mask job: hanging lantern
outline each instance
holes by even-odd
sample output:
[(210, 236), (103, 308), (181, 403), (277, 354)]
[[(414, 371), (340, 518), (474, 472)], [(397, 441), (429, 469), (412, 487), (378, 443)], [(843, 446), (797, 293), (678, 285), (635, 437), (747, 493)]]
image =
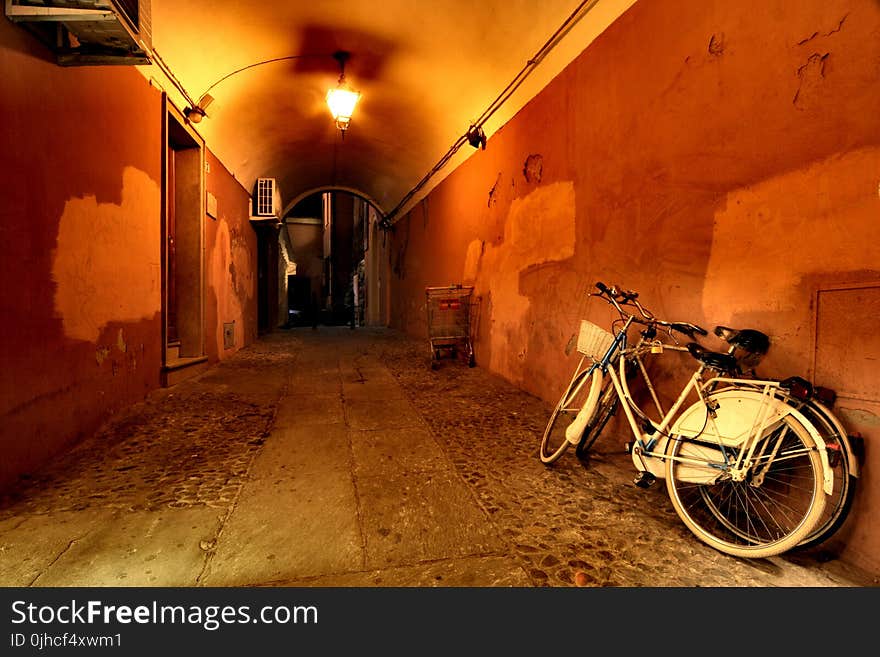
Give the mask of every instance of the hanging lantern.
[(362, 94), (351, 89), (345, 79), (344, 65), (349, 56), (347, 52), (340, 51), (333, 55), (340, 64), (341, 73), (336, 87), (327, 91), (326, 100), (337, 127), (342, 132), (343, 136), (349, 125), (355, 107)]

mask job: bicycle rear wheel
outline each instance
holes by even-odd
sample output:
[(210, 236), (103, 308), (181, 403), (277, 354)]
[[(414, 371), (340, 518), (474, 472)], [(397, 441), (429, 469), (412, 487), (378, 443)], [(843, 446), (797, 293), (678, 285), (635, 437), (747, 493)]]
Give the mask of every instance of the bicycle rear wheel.
[(747, 558), (762, 558), (780, 554), (795, 547), (811, 533), (821, 517), (825, 504), (821, 461), (814, 442), (804, 427), (794, 417), (786, 416), (775, 429), (762, 437), (755, 454), (764, 454), (746, 473), (742, 480), (736, 481), (726, 464), (717, 445), (677, 436), (670, 439), (666, 474), (667, 488), (673, 507), (686, 526), (703, 542), (724, 553)]
[(825, 442), (830, 466), (833, 472), (834, 486), (831, 494), (826, 497), (825, 509), (813, 531), (796, 547), (800, 550), (814, 547), (830, 538), (844, 523), (850, 511), (855, 494), (857, 478), (850, 468), (850, 461), (853, 457), (852, 450), (845, 428), (827, 407), (816, 401), (811, 401), (798, 408), (815, 427)]
[(583, 408), (587, 417), (591, 417), (595, 412), (603, 377), (602, 372), (598, 369), (581, 371), (572, 381), (554, 409), (542, 436), (539, 455), (542, 462), (548, 465), (557, 461), (572, 443), (566, 437), (566, 431)]

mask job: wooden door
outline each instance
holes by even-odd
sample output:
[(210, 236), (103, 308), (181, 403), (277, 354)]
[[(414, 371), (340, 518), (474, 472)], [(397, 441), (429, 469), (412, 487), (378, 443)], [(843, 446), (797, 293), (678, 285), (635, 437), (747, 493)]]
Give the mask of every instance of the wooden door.
[(177, 325), (177, 302), (176, 281), (177, 277), (176, 230), (176, 161), (174, 148), (169, 145), (167, 154), (168, 164), (167, 189), (169, 190), (167, 202), (168, 206), (166, 230), (167, 230), (167, 344), (172, 345), (179, 341)]

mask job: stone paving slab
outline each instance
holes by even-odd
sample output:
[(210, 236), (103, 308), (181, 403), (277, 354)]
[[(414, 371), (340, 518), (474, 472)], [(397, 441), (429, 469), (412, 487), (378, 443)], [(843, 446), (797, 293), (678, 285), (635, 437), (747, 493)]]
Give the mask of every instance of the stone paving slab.
[(323, 577), (297, 579), (278, 583), (283, 586), (302, 587), (504, 587), (531, 587), (531, 581), (522, 568), (504, 556), (489, 556), (487, 557), (469, 557), (421, 563), (415, 566), (408, 566), (358, 572), (341, 573)]
[(293, 364), (289, 371), (287, 386), (287, 394), (340, 394), (342, 387), (342, 378), (336, 356), (330, 357), (325, 353), (311, 353), (298, 347)]
[(397, 382), (392, 379), (389, 380), (343, 381), (342, 388), (342, 392), (343, 396), (346, 401), (366, 401), (389, 400), (397, 401), (406, 399), (406, 394)]
[(81, 511), (68, 511), (47, 515), (34, 514), (8, 518), (0, 522), (0, 586), (7, 587), (12, 586), (17, 587), (34, 585), (40, 577), (70, 546), (73, 541), (77, 541), (99, 528), (111, 524), (116, 514), (113, 510), (88, 509)]
[(294, 392), (280, 403), (274, 426), (311, 425), (318, 425), (325, 426), (344, 422), (343, 401), (341, 394), (337, 393), (327, 393), (307, 394)]
[(394, 377), (385, 366), (378, 362), (360, 365), (356, 361), (352, 363), (340, 362), (340, 376), (344, 385), (351, 384), (387, 384), (395, 386), (399, 385)]
[(443, 469), (450, 469), (451, 464), (429, 430), (424, 427), (407, 427), (381, 430), (354, 430), (350, 431), (353, 460), (353, 469), (356, 477), (379, 476), (391, 477), (406, 472), (422, 472)]
[(72, 540), (68, 548), (44, 572), (33, 585), (55, 587), (134, 586), (138, 587), (159, 586), (179, 587), (196, 585), (206, 560), (205, 547), (209, 545), (223, 518), (214, 509), (203, 507), (140, 513), (118, 512), (111, 516), (98, 517), (81, 536)]
[[(294, 578), (363, 569), (363, 541), (358, 523), (357, 500), (349, 469), (325, 468), (319, 471), (289, 473), (281, 479), (273, 475), (254, 478), (240, 498), (233, 513), (217, 540), (217, 546), (201, 583), (208, 586), (245, 586)], [(279, 472), (278, 468), (270, 466), (271, 473)]]
[(276, 426), (266, 443), (260, 456), (250, 474), (250, 479), (255, 480), (265, 477), (279, 482), (294, 477), (300, 473), (322, 472), (328, 469), (341, 469), (350, 474), (351, 468), (350, 445), (349, 431), (342, 421), (328, 425), (310, 424), (300, 425), (294, 423)]
[(375, 477), (358, 477), (357, 482), (366, 546), (368, 567), (383, 568), (425, 561), (473, 555), (482, 555), (503, 552), (506, 546), (495, 527), (487, 521), (486, 515), (476, 504), (469, 490), (454, 472), (446, 470), (433, 472), (404, 472)]
[(421, 417), (406, 399), (369, 400), (354, 399), (346, 401), (345, 407), (346, 421), (351, 428), (357, 430), (366, 430), (387, 429), (407, 427), (423, 427), (424, 424)]
[(334, 355), (322, 354), (298, 354), (290, 374), (290, 379), (299, 383), (317, 382), (329, 380), (334, 384), (342, 380), (340, 366)]
[(342, 382), (338, 375), (338, 371), (335, 370), (327, 375), (317, 375), (310, 377), (306, 372), (295, 373), (289, 378), (288, 385), (289, 394), (312, 395), (325, 395), (340, 394), (342, 390)]

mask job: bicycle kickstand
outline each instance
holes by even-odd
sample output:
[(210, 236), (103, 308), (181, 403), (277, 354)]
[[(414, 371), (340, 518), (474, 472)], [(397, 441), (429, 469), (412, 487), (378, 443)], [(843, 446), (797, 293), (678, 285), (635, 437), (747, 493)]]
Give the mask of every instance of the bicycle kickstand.
[(656, 476), (649, 471), (644, 459), (642, 455), (642, 451), (641, 447), (637, 445), (633, 445), (631, 449), (638, 457), (644, 469), (638, 472), (636, 476), (633, 480), (634, 485), (641, 488), (648, 488), (654, 484), (656, 480)]

